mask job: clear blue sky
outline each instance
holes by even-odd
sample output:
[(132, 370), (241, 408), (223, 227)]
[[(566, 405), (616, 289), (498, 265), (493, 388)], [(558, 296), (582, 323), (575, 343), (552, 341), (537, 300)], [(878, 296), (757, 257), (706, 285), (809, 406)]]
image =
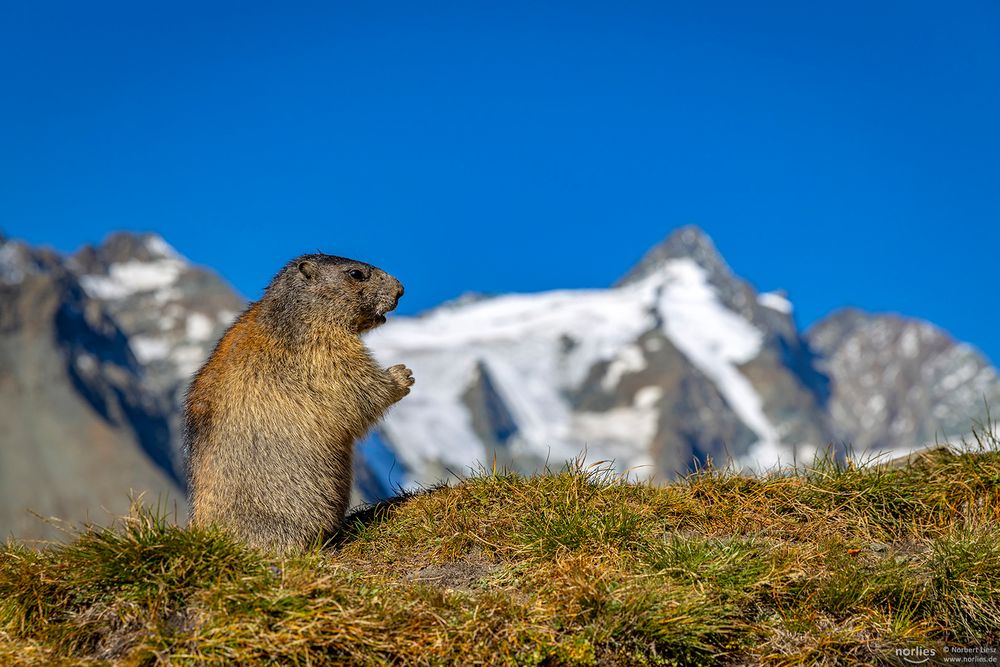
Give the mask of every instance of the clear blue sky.
[(483, 2), (279, 2), (5, 2), (0, 28), (0, 227), (13, 236), (70, 250), (119, 228), (158, 231), (192, 260), (215, 267), (252, 299), (290, 256), (317, 249), (370, 261), (398, 275), (408, 287), (401, 310), (415, 312), (467, 291), (501, 292), (608, 285), (676, 226), (694, 222), (710, 232), (732, 266), (762, 289), (788, 288), (803, 326), (844, 304), (926, 317), (1000, 360), (997, 254), (1000, 247), (1000, 4), (993, 0), (974, 2)]

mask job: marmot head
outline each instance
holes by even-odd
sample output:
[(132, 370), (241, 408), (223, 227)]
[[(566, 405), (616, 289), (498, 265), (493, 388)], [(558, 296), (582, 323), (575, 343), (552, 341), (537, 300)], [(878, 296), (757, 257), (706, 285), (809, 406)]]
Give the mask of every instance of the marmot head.
[(378, 267), (352, 259), (318, 253), (299, 256), (288, 263), (274, 278), (265, 293), (265, 299), (279, 302), (304, 320), (345, 327), (351, 333), (361, 333), (384, 323), (386, 314), (395, 308), (404, 292), (401, 282)]

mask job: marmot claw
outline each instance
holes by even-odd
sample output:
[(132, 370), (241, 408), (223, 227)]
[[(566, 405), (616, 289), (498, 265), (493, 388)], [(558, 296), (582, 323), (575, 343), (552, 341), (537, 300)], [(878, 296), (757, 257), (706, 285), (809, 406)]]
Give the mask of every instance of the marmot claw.
[(412, 370), (407, 367), (403, 364), (398, 364), (386, 369), (389, 376), (402, 391), (402, 394), (405, 395), (409, 393), (409, 388), (415, 383)]

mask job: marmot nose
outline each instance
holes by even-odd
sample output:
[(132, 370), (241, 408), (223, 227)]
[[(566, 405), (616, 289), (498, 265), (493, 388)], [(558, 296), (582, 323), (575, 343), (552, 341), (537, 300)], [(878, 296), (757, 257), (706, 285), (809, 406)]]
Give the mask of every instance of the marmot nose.
[(397, 281), (397, 289), (396, 296), (397, 302), (404, 294), (404, 287), (402, 284)]

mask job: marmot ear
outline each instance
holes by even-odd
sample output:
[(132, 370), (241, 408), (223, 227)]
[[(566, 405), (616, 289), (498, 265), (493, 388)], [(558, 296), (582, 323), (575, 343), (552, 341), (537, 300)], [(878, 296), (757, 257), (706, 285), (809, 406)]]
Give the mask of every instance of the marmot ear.
[(299, 263), (298, 266), (299, 271), (308, 279), (314, 278), (317, 272), (317, 265), (311, 261), (307, 260)]

